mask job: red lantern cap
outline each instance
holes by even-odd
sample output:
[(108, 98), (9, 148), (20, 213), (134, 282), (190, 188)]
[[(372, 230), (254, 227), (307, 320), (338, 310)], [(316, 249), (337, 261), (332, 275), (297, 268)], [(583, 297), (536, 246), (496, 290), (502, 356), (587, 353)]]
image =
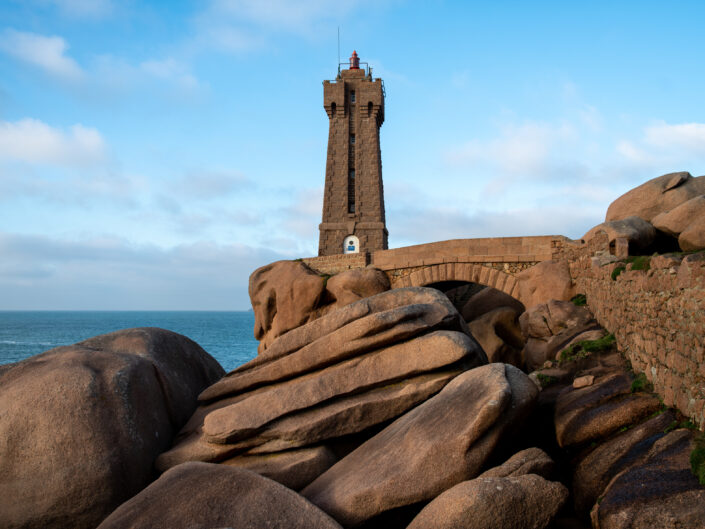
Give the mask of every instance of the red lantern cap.
[(359, 65), (360, 61), (360, 60), (356, 52), (357, 51), (353, 51), (352, 55), (349, 60), (350, 62), (350, 69), (360, 69)]

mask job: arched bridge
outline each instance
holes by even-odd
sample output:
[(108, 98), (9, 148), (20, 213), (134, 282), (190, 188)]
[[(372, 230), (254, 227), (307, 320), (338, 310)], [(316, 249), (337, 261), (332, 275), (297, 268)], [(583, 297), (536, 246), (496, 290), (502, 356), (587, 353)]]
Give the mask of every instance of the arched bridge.
[(519, 237), (460, 239), (444, 241), (366, 253), (328, 256), (303, 259), (306, 264), (318, 272), (332, 274), (349, 269), (360, 268), (371, 265), (383, 270), (388, 276), (393, 287), (420, 286), (449, 282), (472, 282), (495, 288), (517, 298), (516, 274), (542, 261), (557, 258), (569, 239), (563, 236), (535, 236), (531, 237)]

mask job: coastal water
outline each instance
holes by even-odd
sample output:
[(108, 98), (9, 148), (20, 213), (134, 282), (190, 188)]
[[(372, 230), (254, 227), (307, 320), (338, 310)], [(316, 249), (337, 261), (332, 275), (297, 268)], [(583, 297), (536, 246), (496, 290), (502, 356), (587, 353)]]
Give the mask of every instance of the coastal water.
[(215, 358), (227, 372), (255, 357), (258, 343), (253, 337), (254, 315), (251, 311), (233, 312), (186, 311), (0, 311), (0, 364), (16, 362), (60, 345), (69, 345), (96, 335), (132, 327), (159, 327), (185, 335), (196, 342)]

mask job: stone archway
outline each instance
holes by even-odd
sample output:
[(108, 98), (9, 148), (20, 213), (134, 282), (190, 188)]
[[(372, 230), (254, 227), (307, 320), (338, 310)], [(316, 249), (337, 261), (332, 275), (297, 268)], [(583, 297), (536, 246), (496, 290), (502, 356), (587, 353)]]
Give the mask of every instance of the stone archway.
[(517, 281), (514, 276), (500, 270), (474, 263), (444, 263), (424, 266), (404, 276), (392, 278), (392, 288), (416, 286), (424, 286), (448, 281), (457, 281), (480, 284), (497, 289), (517, 299), (519, 295)]

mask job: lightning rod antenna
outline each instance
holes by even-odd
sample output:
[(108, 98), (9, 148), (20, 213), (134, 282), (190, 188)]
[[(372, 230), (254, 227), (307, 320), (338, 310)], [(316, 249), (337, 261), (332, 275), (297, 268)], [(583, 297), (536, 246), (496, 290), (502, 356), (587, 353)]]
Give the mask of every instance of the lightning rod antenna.
[(338, 61), (338, 75), (340, 75), (340, 30), (340, 26), (338, 26), (337, 31), (337, 41)]

